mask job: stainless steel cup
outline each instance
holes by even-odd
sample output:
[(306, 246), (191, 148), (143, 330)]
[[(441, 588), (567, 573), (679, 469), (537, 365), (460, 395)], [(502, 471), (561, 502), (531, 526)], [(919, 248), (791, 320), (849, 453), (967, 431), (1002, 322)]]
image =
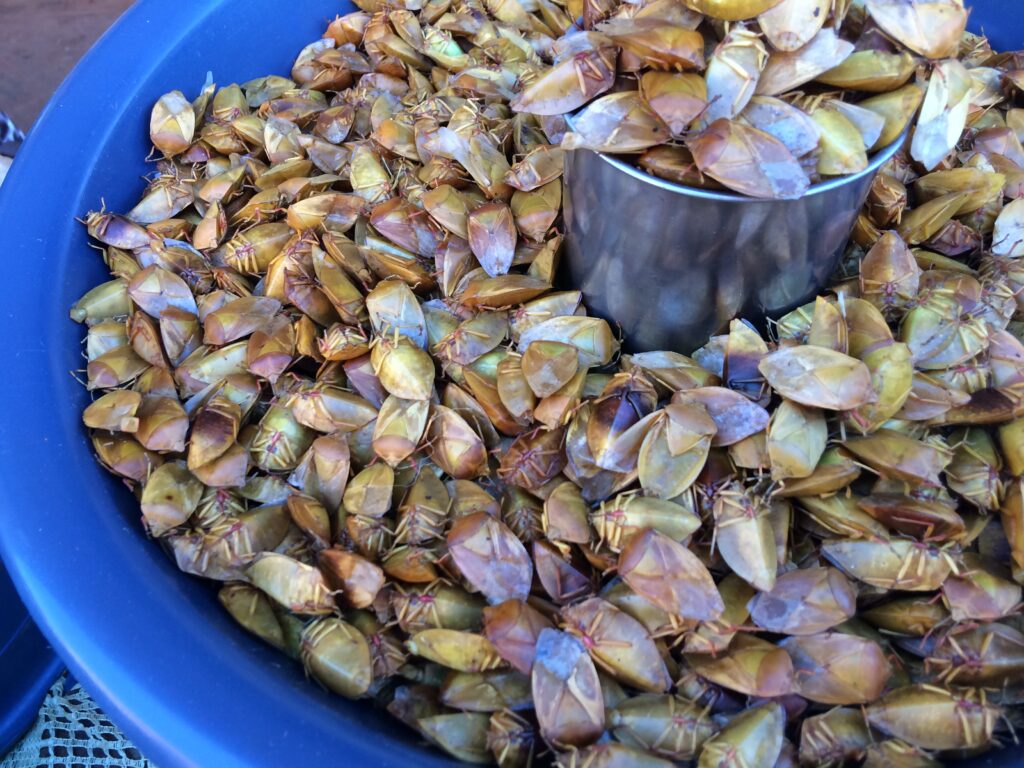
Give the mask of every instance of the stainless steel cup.
[(903, 141), (903, 137), (873, 155), (865, 171), (813, 185), (802, 198), (794, 200), (764, 200), (682, 186), (657, 178), (610, 156), (585, 150), (566, 151), (564, 181), (566, 244), (560, 280), (582, 290), (588, 311), (621, 326), (626, 350), (673, 350), (690, 354), (737, 316), (756, 322), (786, 312), (813, 297), (826, 284), (841, 255), (876, 172), (895, 153)]

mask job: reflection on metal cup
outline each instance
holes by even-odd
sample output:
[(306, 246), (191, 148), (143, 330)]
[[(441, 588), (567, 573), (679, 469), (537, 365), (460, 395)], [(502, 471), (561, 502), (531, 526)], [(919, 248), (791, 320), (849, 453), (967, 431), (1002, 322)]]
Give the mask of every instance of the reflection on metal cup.
[(666, 349), (689, 353), (723, 330), (735, 315), (756, 322), (779, 315), (805, 302), (825, 287), (843, 251), (877, 170), (899, 149), (905, 137), (874, 154), (865, 171), (816, 184), (796, 200), (766, 200), (681, 186), (648, 174), (614, 157), (585, 150), (566, 151), (564, 180), (565, 254), (560, 276), (562, 283), (582, 290), (588, 310), (622, 327), (627, 351)]

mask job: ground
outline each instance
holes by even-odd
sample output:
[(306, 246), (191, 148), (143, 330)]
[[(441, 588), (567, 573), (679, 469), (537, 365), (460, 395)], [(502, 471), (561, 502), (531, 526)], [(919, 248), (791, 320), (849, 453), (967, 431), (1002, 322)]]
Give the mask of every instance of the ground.
[(0, 0), (0, 108), (23, 130), (28, 130), (55, 89), (90, 46), (130, 4), (132, 0)]

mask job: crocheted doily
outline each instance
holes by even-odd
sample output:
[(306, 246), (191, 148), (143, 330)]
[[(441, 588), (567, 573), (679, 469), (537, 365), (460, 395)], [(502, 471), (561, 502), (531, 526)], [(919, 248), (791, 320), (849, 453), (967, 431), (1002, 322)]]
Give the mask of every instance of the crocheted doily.
[(77, 683), (65, 691), (65, 678), (61, 677), (49, 690), (33, 727), (0, 763), (0, 768), (156, 768), (123, 735)]

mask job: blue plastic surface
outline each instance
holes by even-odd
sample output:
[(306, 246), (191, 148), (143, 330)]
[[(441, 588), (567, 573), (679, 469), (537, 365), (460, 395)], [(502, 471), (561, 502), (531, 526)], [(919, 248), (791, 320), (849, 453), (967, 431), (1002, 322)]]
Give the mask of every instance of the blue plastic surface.
[(39, 631), (21, 602), (1, 562), (0, 565), (0, 758), (14, 745), (35, 720), (40, 705), (48, 689), (63, 668), (62, 662)]
[[(67, 319), (68, 306), (85, 290), (106, 277), (101, 261), (74, 219), (105, 201), (112, 210), (129, 209), (142, 190), (149, 109), (159, 95), (176, 87), (195, 95), (210, 69), (222, 85), (270, 73), (287, 73), (298, 49), (318, 36), (328, 19), (349, 9), (346, 3), (327, 0), (282, 3), (271, 0), (141, 0), (102, 38), (58, 91), (24, 144), (0, 193), (0, 246), (4, 267), (0, 293), (4, 366), (0, 431), (0, 550), (27, 606), (74, 673), (120, 727), (160, 767), (193, 766), (453, 765), (420, 743), (408, 730), (365, 702), (351, 703), (327, 694), (308, 682), (295, 664), (240, 630), (218, 605), (212, 589), (182, 573), (143, 535), (136, 500), (96, 463), (78, 417), (88, 398), (70, 372), (84, 367), (80, 344), (83, 329)], [(971, 26), (982, 25), (1006, 49), (1024, 40), (1017, 0), (978, 2)], [(989, 758), (992, 765), (1012, 765), (1017, 760), (1008, 749)]]
[(965, 5), (971, 8), (968, 26), (969, 31), (987, 34), (993, 50), (998, 51), (1013, 51), (1024, 47), (1024, 10), (1019, 0), (965, 0)]

